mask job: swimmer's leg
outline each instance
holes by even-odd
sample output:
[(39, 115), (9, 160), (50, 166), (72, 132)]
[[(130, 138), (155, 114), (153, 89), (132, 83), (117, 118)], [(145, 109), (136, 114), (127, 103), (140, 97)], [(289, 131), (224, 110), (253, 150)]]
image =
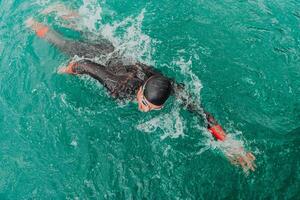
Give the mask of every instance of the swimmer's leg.
[(30, 18), (25, 22), (28, 27), (35, 31), (37, 36), (47, 41), (52, 44), (53, 44), (63, 52), (68, 55), (72, 57), (76, 55), (81, 57), (88, 53), (89, 52), (89, 48), (88, 50), (89, 45), (85, 44), (85, 43), (73, 41), (66, 39), (63, 37), (58, 33), (53, 30), (52, 30), (47, 26), (34, 20), (33, 18)]
[(82, 59), (83, 60), (75, 61), (71, 61), (70, 64), (69, 63), (67, 67), (62, 68), (57, 72), (62, 73), (63, 73), (75, 75), (82, 75), (84, 74), (89, 76), (97, 80), (102, 84), (110, 91), (112, 92), (116, 90), (118, 85), (122, 82), (124, 82), (129, 79), (129, 74), (120, 75), (120, 76), (114, 74), (107, 70), (108, 69), (104, 66), (91, 61), (90, 60)]
[[(114, 49), (113, 44), (109, 41), (108, 40), (103, 38), (101, 35), (93, 33), (89, 31), (85, 30), (84, 26), (80, 25), (79, 21), (82, 16), (77, 12), (66, 7), (65, 5), (61, 4), (53, 4), (47, 8), (42, 11), (41, 10), (41, 14), (47, 15), (48, 14), (56, 12), (57, 16), (67, 21), (67, 24), (60, 24), (66, 28), (69, 28), (79, 32), (83, 36), (90, 41), (93, 41), (93, 43), (96, 43), (103, 48), (108, 49)], [(109, 50), (109, 53), (113, 51)]]
[(42, 38), (55, 45), (59, 47), (61, 47), (65, 45), (66, 41), (59, 34), (52, 30), (47, 26), (34, 20), (33, 18), (28, 18), (25, 23), (27, 27), (31, 28), (35, 32), (38, 37)]
[(68, 55), (72, 57), (76, 55), (80, 57), (83, 57), (92, 59), (100, 55), (108, 54), (114, 50), (114, 48), (112, 44), (108, 43), (91, 44), (87, 42), (75, 41), (68, 40), (63, 37), (58, 33), (53, 30), (52, 30), (47, 26), (34, 20), (33, 18), (29, 18), (25, 23), (29, 27), (36, 32), (36, 35), (52, 44), (53, 44), (63, 52)]

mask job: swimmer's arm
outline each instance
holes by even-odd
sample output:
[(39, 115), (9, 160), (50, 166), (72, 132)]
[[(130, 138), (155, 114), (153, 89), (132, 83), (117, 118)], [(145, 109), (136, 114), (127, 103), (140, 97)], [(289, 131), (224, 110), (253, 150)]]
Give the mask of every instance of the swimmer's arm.
[(109, 91), (113, 92), (118, 83), (128, 77), (124, 76), (118, 76), (111, 73), (107, 70), (105, 66), (93, 62), (89, 60), (83, 59), (84, 60), (70, 62), (68, 66), (60, 69), (58, 73), (64, 73), (76, 75), (76, 74), (81, 75), (85, 74), (95, 79), (105, 86)]
[(111, 73), (107, 70), (105, 66), (99, 64), (86, 59), (82, 59), (84, 60), (76, 61), (72, 61), (67, 65), (69, 66), (60, 69), (59, 71), (60, 73), (75, 74), (85, 74), (90, 76), (93, 78), (97, 79), (99, 82), (104, 83), (108, 80), (114, 81), (118, 81), (118, 76), (115, 75)]
[(173, 91), (174, 95), (181, 103), (184, 108), (190, 112), (195, 114), (199, 117), (204, 119), (204, 120), (206, 119), (204, 110), (200, 103), (197, 102), (186, 90), (184, 84), (181, 84), (174, 81), (172, 81)]
[(173, 86), (176, 98), (178, 98), (181, 102), (185, 109), (186, 108), (189, 112), (193, 113), (205, 122), (207, 129), (217, 141), (224, 141), (226, 138), (226, 134), (221, 125), (217, 123), (217, 122), (209, 112), (205, 111), (202, 105), (195, 100), (185, 89), (183, 84), (173, 83)]
[[(205, 111), (202, 106), (198, 103), (184, 90), (184, 86), (177, 83), (173, 84), (175, 95), (176, 97), (180, 99), (184, 107), (189, 111), (196, 114), (198, 116), (204, 120), (207, 127), (207, 129), (213, 136), (216, 140), (224, 142), (227, 140), (227, 135), (223, 128), (222, 127), (209, 112)], [(251, 152), (247, 152), (242, 146), (237, 153), (234, 148), (231, 149), (229, 148), (226, 154), (226, 157), (234, 164), (240, 165), (246, 173), (250, 170), (254, 171), (256, 167), (255, 163), (254, 162), (256, 158), (255, 157)]]
[[(247, 152), (244, 148), (245, 147), (241, 146), (238, 148), (229, 146), (226, 150), (225, 153), (226, 156), (232, 164), (239, 165), (240, 165), (246, 174), (249, 170), (254, 171), (255, 171), (256, 166), (254, 162), (256, 158), (255, 157), (251, 152)], [(217, 122), (211, 114), (207, 112), (205, 112), (206, 119), (207, 123), (207, 128), (210, 133), (219, 141), (226, 142), (229, 144), (231, 143), (229, 139), (221, 125)]]

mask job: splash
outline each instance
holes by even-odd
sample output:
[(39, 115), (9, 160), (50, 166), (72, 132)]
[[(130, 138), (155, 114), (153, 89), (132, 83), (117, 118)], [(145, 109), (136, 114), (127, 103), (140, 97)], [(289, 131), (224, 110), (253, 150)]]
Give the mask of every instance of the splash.
[(72, 140), (70, 144), (71, 146), (76, 147), (78, 146), (78, 143), (76, 138), (72, 139)]
[(191, 57), (187, 60), (180, 54), (185, 53), (184, 49), (177, 52), (180, 55), (178, 60), (174, 60), (172, 63), (175, 69), (179, 67), (180, 71), (184, 78), (184, 82), (186, 89), (186, 90), (190, 92), (192, 96), (197, 102), (200, 106), (201, 99), (200, 96), (201, 90), (203, 87), (203, 86), (200, 80), (194, 72), (193, 74), (192, 68), (193, 62)]
[(94, 60), (100, 63), (105, 63), (109, 59), (113, 57), (117, 57), (122, 60), (124, 64), (131, 64), (140, 61), (147, 64), (154, 64), (152, 59), (152, 55), (154, 51), (152, 47), (154, 42), (151, 38), (142, 31), (142, 24), (144, 19), (145, 9), (142, 9), (140, 13), (136, 16), (129, 16), (124, 19), (120, 20), (115, 20), (111, 23), (106, 23), (102, 20), (103, 10), (104, 8), (95, 0), (83, 0), (83, 5), (79, 8), (79, 13), (83, 18), (78, 22), (81, 30), (88, 29), (88, 31), (94, 35), (94, 38), (102, 38), (112, 43), (115, 48), (114, 52), (104, 56), (100, 56)]
[(119, 22), (117, 21), (111, 24), (105, 24), (100, 28), (100, 32), (102, 36), (112, 42), (116, 48), (114, 53), (111, 56), (116, 53), (122, 56), (125, 62), (132, 62), (141, 61), (149, 64), (153, 62), (151, 58), (153, 53), (152, 44), (153, 42), (150, 37), (142, 32), (142, 23), (144, 19), (145, 9), (143, 9), (137, 17), (130, 16)]
[(184, 125), (184, 121), (180, 115), (179, 113), (179, 109), (178, 107), (174, 109), (168, 114), (163, 114), (148, 121), (142, 123), (137, 126), (137, 129), (144, 132), (148, 133), (152, 133), (158, 129), (162, 130), (164, 134), (161, 137), (162, 141), (163, 140), (169, 137), (173, 138), (177, 138), (181, 136), (184, 136), (184, 130), (185, 126)]
[(97, 30), (97, 24), (101, 22), (102, 18), (101, 16), (102, 12), (102, 8), (98, 2), (96, 1), (98, 0), (83, 0), (83, 4), (79, 9), (79, 13), (81, 17), (82, 15), (81, 24), (85, 27), (91, 32), (96, 32)]
[(210, 139), (207, 144), (208, 145), (212, 147), (212, 149), (218, 149), (225, 155), (229, 155), (227, 156), (241, 154), (241, 149), (243, 149), (244, 143), (243, 141), (238, 139), (236, 136), (237, 134), (241, 134), (240, 133), (239, 131), (230, 132), (230, 133), (227, 132), (226, 140), (222, 141), (222, 142), (215, 140), (211, 134), (208, 130), (205, 130), (204, 132)]

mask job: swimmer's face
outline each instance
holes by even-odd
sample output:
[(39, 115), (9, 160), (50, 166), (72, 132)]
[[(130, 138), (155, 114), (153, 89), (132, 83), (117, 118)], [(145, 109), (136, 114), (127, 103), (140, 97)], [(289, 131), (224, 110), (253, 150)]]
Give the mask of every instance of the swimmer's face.
[(137, 94), (137, 98), (138, 106), (139, 110), (143, 112), (147, 112), (153, 110), (159, 110), (164, 106), (157, 106), (151, 103), (145, 98), (143, 94), (143, 90), (141, 86)]

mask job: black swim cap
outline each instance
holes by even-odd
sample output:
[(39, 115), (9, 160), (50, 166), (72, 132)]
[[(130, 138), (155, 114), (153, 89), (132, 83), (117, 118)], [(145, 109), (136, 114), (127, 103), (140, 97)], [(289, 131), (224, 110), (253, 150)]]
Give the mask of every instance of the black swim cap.
[(153, 104), (157, 106), (159, 106), (163, 105), (170, 95), (171, 93), (172, 87), (170, 82), (167, 78), (160, 75), (156, 75), (151, 77), (146, 81), (146, 82), (144, 86), (144, 90), (143, 94), (148, 101)]

